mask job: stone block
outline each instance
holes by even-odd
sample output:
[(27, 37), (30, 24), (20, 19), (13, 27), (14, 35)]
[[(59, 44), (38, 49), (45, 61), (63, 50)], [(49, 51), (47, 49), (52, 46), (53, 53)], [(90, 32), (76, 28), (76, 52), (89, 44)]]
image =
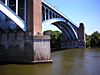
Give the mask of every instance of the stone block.
[(16, 33), (17, 37), (17, 40), (24, 40), (24, 32), (18, 32)]
[(8, 41), (7, 40), (7, 33), (3, 33), (2, 36), (2, 40)]
[(15, 33), (9, 33), (9, 41), (15, 40)]

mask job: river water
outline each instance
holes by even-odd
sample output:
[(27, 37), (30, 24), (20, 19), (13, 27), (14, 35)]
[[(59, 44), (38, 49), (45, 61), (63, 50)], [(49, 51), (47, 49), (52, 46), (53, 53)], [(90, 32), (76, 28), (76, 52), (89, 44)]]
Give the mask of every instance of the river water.
[(100, 48), (96, 48), (92, 49), (70, 49), (54, 52), (52, 54), (53, 63), (49, 63), (35, 64), (8, 64), (0, 65), (0, 75), (100, 75)]

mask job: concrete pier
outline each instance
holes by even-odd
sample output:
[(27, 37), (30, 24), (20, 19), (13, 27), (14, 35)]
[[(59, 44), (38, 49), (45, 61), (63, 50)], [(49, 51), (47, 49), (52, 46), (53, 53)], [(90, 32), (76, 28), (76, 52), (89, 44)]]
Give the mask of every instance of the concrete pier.
[(30, 32), (24, 32), (26, 33), (22, 32), (18, 32), (14, 33), (15, 32), (3, 33), (5, 32), (1, 33), (0, 34), (0, 62), (14, 62), (18, 63), (16, 62), (23, 63), (29, 63), (44, 62), (49, 62), (53, 61), (51, 59), (50, 42), (50, 36), (46, 36), (40, 35), (42, 36), (36, 36), (32, 37), (32, 33)]
[(34, 41), (34, 62), (33, 60), (34, 63), (39, 62), (51, 62), (52, 60), (51, 59), (51, 55), (50, 42), (50, 36), (46, 35), (45, 36), (43, 35), (41, 36), (34, 36), (33, 43)]

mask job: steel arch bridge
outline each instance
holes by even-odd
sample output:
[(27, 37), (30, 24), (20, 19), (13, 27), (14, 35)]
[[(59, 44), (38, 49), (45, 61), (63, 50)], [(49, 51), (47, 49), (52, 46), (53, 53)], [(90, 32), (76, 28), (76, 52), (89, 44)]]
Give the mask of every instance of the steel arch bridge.
[[(83, 47), (85, 46), (84, 42), (85, 43), (84, 39), (85, 41), (84, 34), (85, 36), (84, 30), (84, 26), (76, 27), (78, 26), (74, 23), (68, 18), (52, 6), (48, 3), (43, 0), (42, 1), (42, 8), (41, 6), (42, 12), (41, 11), (42, 17), (42, 26), (48, 25), (52, 24), (59, 28), (61, 30), (64, 37), (64, 41), (63, 39), (64, 42), (62, 42), (62, 48), (79, 47)], [(25, 32), (27, 31), (26, 18), (26, 1), (28, 0), (22, 0), (24, 1), (24, 5), (23, 9), (24, 13), (22, 14), (24, 14), (22, 18), (18, 13), (19, 13), (18, 9), (19, 11), (18, 4), (18, 0), (14, 0), (16, 1), (16, 7), (15, 5), (16, 11), (10, 8), (11, 7), (7, 4), (10, 2), (7, 3), (7, 0), (2, 0), (0, 2), (0, 29), (6, 32), (8, 32), (10, 30), (16, 31), (17, 29), (21, 29)], [(8, 0), (9, 2), (11, 0)]]
[(61, 44), (61, 48), (76, 48), (76, 47), (80, 48), (85, 48), (85, 38), (84, 25), (82, 24), (81, 23), (79, 27), (74, 23), (67, 17), (60, 12), (51, 5), (43, 0), (0, 0), (0, 62), (4, 61), (17, 62), (33, 63), (40, 62), (48, 62), (52, 61), (51, 56), (50, 40), (50, 36), (42, 34), (42, 26), (46, 25), (50, 25), (52, 24), (59, 28), (62, 31), (63, 37)]
[[(77, 27), (77, 25), (71, 21), (71, 20), (56, 9), (50, 5), (48, 4), (50, 3), (47, 3), (43, 0), (42, 1), (42, 25), (44, 26), (53, 24), (54, 25), (60, 29), (61, 30), (64, 37), (64, 39), (62, 43), (62, 48), (69, 48), (82, 47), (82, 43), (84, 48), (84, 43), (83, 45), (84, 40), (81, 39), (84, 38), (85, 33), (84, 32), (84, 26)], [(81, 34), (84, 36), (79, 35)]]

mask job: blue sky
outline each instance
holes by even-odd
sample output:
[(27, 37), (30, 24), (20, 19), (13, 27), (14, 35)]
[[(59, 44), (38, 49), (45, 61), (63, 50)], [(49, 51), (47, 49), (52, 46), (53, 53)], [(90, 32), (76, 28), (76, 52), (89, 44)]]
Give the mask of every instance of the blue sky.
[[(85, 30), (86, 34), (90, 35), (91, 34), (95, 31), (99, 31), (100, 33), (100, 1), (98, 0), (45, 0), (54, 6), (58, 9), (65, 15), (70, 19), (77, 24), (78, 27), (79, 25), (80, 24), (78, 23), (83, 22), (85, 26)], [(57, 28), (52, 25), (50, 27), (50, 25), (45, 28), (48, 29), (59, 30)]]

